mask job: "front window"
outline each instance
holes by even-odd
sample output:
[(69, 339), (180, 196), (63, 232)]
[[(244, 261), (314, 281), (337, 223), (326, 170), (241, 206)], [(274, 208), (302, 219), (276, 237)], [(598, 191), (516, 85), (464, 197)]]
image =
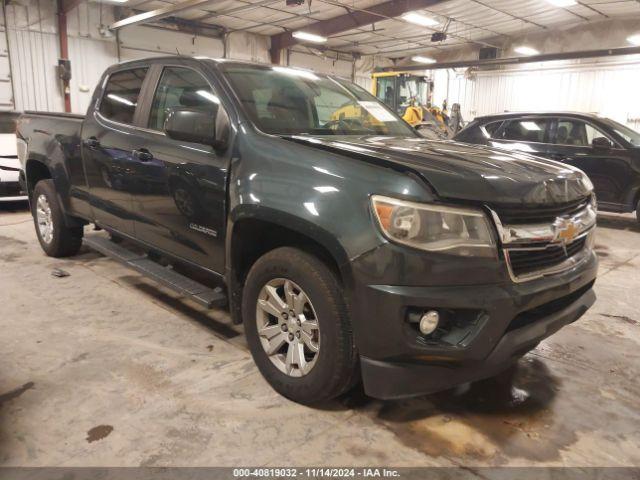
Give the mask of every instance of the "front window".
[(166, 67), (163, 72), (154, 96), (150, 114), (148, 127), (157, 130), (162, 130), (167, 116), (171, 108), (180, 107), (187, 107), (207, 112), (211, 111), (221, 102), (202, 75), (195, 71), (188, 68), (178, 67)]
[(607, 138), (606, 135), (591, 125), (579, 120), (566, 120), (560, 119), (558, 123), (556, 134), (556, 144), (586, 147), (592, 145), (595, 138)]
[(399, 77), (399, 94), (398, 101), (399, 105), (397, 110), (399, 114), (403, 114), (407, 107), (425, 105), (428, 103), (428, 83), (425, 78), (419, 77)]
[(272, 67), (262, 66), (230, 64), (222, 64), (221, 66), (250, 119), (262, 132), (279, 135), (359, 135), (416, 136), (416, 132), (392, 111), (363, 89), (343, 80), (317, 75), (309, 71), (276, 66)]

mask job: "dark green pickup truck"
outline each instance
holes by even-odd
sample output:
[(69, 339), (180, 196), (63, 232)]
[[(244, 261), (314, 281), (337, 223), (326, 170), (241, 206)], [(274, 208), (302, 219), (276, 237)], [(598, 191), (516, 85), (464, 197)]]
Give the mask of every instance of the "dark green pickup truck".
[[(275, 390), (300, 403), (317, 403), (337, 396), (361, 380), (369, 396), (391, 398), (432, 392), (499, 373), (553, 332), (579, 318), (593, 303), (597, 260), (592, 248), (596, 214), (591, 182), (579, 169), (548, 160), (486, 147), (423, 139), (398, 116), (361, 88), (341, 79), (287, 67), (200, 58), (164, 57), (119, 64), (106, 70), (85, 117), (28, 112), (20, 118), (16, 133), (39, 242), (49, 256), (68, 256), (77, 253), (83, 241), (207, 306), (229, 305), (234, 322), (242, 323), (257, 366)], [(110, 232), (114, 241), (83, 232), (88, 223)], [(181, 266), (198, 271), (198, 280), (179, 272)]]

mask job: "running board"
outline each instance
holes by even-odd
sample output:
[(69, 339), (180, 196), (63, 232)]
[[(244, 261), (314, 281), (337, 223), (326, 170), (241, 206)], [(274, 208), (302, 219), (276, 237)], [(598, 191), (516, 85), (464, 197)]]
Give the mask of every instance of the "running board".
[(158, 283), (208, 308), (221, 308), (227, 305), (227, 297), (220, 287), (213, 289), (195, 281), (175, 271), (170, 267), (164, 267), (150, 259), (147, 255), (140, 254), (133, 252), (103, 236), (92, 234), (84, 237), (83, 243), (92, 249), (119, 262)]

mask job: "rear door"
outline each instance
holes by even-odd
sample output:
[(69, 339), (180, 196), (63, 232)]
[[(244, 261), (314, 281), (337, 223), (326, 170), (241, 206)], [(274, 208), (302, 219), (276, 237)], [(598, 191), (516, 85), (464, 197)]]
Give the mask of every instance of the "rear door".
[(106, 79), (101, 98), (97, 100), (96, 108), (85, 120), (82, 130), (82, 152), (89, 189), (90, 200), (94, 216), (99, 225), (116, 230), (127, 235), (134, 235), (134, 212), (132, 206), (132, 194), (138, 187), (132, 174), (136, 161), (133, 152), (137, 145), (137, 130), (136, 126), (140, 96), (149, 68), (145, 66), (112, 72)]
[(142, 186), (134, 192), (134, 202), (137, 215), (135, 222), (136, 237), (146, 243), (180, 258), (222, 274), (224, 267), (224, 237), (226, 222), (226, 185), (231, 153), (216, 151), (212, 146), (171, 139), (164, 134), (163, 127), (169, 109), (173, 107), (188, 107), (210, 111), (212, 103), (220, 104), (220, 100), (214, 88), (198, 66), (176, 65), (155, 65), (153, 87), (150, 93), (144, 115), (145, 130), (136, 137), (135, 149), (143, 153), (144, 158), (135, 165), (135, 180)]
[[(552, 143), (549, 148), (549, 157), (556, 160), (572, 165), (584, 171), (589, 177), (593, 184), (599, 202), (606, 204), (619, 205), (625, 201), (624, 196), (631, 185), (634, 173), (631, 164), (630, 152), (622, 147), (613, 139), (595, 125), (581, 119), (573, 118), (558, 118), (553, 133)], [(593, 140), (597, 138), (604, 138), (608, 140), (610, 147), (593, 147)]]

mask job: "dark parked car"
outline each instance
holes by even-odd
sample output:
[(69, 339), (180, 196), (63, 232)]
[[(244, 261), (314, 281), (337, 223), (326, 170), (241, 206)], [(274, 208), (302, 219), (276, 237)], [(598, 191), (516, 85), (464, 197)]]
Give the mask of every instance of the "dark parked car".
[(640, 133), (610, 119), (591, 114), (561, 112), (557, 113), (508, 113), (479, 117), (455, 136), (455, 140), (467, 143), (488, 145), (514, 151), (524, 152), (559, 161), (577, 167), (587, 173), (594, 186), (599, 208), (604, 211), (619, 212), (635, 212), (640, 222)]
[[(128, 242), (114, 243), (92, 233), (83, 241), (207, 306), (228, 301), (234, 322), (243, 322), (250, 350), (261, 373), (277, 391), (301, 403), (315, 403), (335, 397), (361, 379), (370, 396), (388, 398), (427, 393), (499, 373), (555, 331), (581, 317), (593, 303), (597, 261), (592, 245), (596, 218), (590, 181), (578, 169), (485, 147), (423, 139), (397, 115), (360, 87), (341, 79), (287, 67), (180, 57), (164, 57), (125, 63), (109, 68), (99, 83), (86, 116), (27, 113), (18, 121), (18, 141), (39, 242), (50, 257), (77, 254), (83, 240), (83, 226), (92, 223)], [(131, 242), (152, 255), (142, 256), (129, 247)], [(183, 280), (176, 271), (197, 271)], [(179, 268), (173, 270), (157, 265), (166, 261)]]

